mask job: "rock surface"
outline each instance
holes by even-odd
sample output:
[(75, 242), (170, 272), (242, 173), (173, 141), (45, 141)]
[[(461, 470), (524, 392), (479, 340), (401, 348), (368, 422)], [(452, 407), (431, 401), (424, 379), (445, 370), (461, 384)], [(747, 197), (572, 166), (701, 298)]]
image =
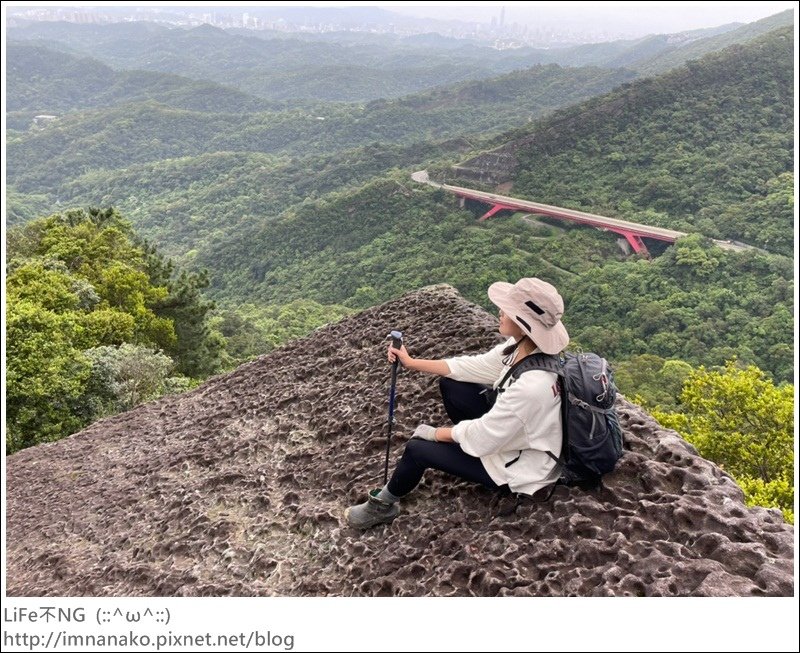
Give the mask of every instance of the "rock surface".
[[(8, 595), (129, 596), (287, 595), (522, 596), (598, 595), (667, 596), (793, 595), (793, 530), (776, 511), (745, 508), (741, 490), (722, 469), (698, 456), (691, 446), (623, 398), (618, 402), (627, 453), (596, 492), (559, 487), (547, 503), (524, 502), (507, 515), (511, 499), (430, 470), (393, 524), (360, 534), (342, 523), (342, 511), (382, 481), (390, 372), (384, 356), (389, 329), (403, 330), (413, 355), (428, 358), (483, 351), (497, 342), (496, 320), (446, 285), (427, 288), (322, 329), (182, 395), (167, 397), (95, 424), (68, 439), (18, 452), (7, 459), (7, 591)], [(400, 372), (392, 458), (394, 462), (417, 423), (446, 424), (434, 376)]]

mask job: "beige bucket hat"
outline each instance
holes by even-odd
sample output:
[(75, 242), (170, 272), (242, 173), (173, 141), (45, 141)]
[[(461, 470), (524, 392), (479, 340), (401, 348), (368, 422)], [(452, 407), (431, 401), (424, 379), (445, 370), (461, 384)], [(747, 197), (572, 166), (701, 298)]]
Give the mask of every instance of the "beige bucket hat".
[(564, 308), (563, 299), (554, 286), (538, 278), (523, 278), (514, 284), (503, 282), (495, 282), (488, 288), (488, 296), (493, 303), (518, 324), (525, 334), (529, 336), (544, 354), (558, 354), (569, 344), (569, 336), (561, 320)]

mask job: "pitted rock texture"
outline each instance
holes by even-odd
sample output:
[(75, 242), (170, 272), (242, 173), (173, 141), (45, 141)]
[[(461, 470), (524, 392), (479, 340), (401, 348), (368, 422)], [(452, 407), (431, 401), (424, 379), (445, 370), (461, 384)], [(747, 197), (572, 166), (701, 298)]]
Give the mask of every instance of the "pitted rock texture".
[[(392, 328), (404, 331), (411, 354), (428, 359), (482, 351), (499, 342), (496, 320), (446, 285), (427, 288), (322, 329), (182, 395), (167, 397), (97, 423), (66, 440), (25, 450), (7, 459), (7, 591), (9, 595), (121, 596), (293, 595), (524, 596), (583, 595), (670, 596), (791, 595), (793, 591), (793, 530), (776, 511), (745, 508), (741, 490), (720, 468), (698, 456), (691, 446), (624, 399), (618, 402), (627, 450), (616, 471), (594, 492), (560, 486), (548, 502), (523, 501), (512, 513), (514, 499), (430, 470), (417, 490), (402, 502), (402, 513), (392, 524), (361, 533), (343, 524), (343, 508), (364, 500), (367, 489), (379, 486), (383, 475), (390, 367), (386, 361), (387, 334)], [(392, 461), (396, 461), (417, 423), (448, 424), (439, 403), (437, 378), (403, 370), (399, 375)]]

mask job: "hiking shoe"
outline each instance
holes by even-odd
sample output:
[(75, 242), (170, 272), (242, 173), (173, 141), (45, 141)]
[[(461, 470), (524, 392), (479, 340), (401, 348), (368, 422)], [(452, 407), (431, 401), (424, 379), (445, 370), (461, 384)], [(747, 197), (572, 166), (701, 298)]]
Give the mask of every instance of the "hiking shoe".
[(396, 518), (399, 513), (399, 507), (394, 503), (390, 503), (383, 501), (375, 496), (381, 491), (377, 489), (371, 491), (368, 496), (368, 500), (364, 503), (347, 508), (345, 512), (345, 518), (347, 522), (351, 527), (361, 529), (367, 529), (380, 524), (392, 522)]

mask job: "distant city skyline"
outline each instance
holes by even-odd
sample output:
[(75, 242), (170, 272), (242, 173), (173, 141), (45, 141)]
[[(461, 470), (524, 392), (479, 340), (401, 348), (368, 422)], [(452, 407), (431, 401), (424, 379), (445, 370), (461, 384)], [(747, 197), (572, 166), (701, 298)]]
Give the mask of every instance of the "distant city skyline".
[[(428, 30), (459, 38), (506, 38), (506, 43), (531, 44), (597, 42), (716, 27), (728, 24), (753, 22), (795, 7), (797, 3), (788, 1), (748, 2), (561, 2), (466, 2), (462, 3), (420, 2), (413, 5), (398, 4), (397, 0), (384, 2), (237, 2), (225, 5), (214, 2), (122, 2), (110, 4), (106, 2), (4, 2), (4, 12), (37, 14), (36, 19), (76, 20), (68, 12), (104, 14), (107, 20), (122, 20), (123, 14), (138, 15), (138, 20), (165, 19), (168, 13), (193, 13), (194, 17), (215, 14), (259, 14), (261, 10), (273, 13), (280, 8), (291, 7), (286, 13), (296, 17), (298, 11), (306, 8), (329, 9), (359, 8), (363, 10), (376, 7), (401, 16), (404, 22), (388, 29), (400, 33), (419, 33)], [(251, 17), (251, 23), (242, 26), (259, 29), (274, 28), (274, 23)], [(339, 21), (332, 19), (316, 20), (311, 32), (325, 24), (325, 29), (335, 28)], [(366, 30), (371, 25), (350, 23), (345, 29)], [(291, 20), (289, 32), (304, 21)], [(210, 20), (224, 28), (231, 24)], [(471, 30), (464, 27), (470, 24), (477, 26)]]
[(637, 37), (655, 33), (667, 33), (714, 27), (736, 22), (748, 23), (797, 7), (797, 2), (785, 1), (753, 2), (705, 2), (491, 2), (455, 4), (428, 3), (397, 5), (390, 3), (373, 3), (400, 14), (445, 20), (452, 19), (490, 23), (493, 18), (498, 21), (504, 8), (504, 24), (509, 25), (516, 23), (530, 27), (558, 27), (575, 31), (604, 32)]

